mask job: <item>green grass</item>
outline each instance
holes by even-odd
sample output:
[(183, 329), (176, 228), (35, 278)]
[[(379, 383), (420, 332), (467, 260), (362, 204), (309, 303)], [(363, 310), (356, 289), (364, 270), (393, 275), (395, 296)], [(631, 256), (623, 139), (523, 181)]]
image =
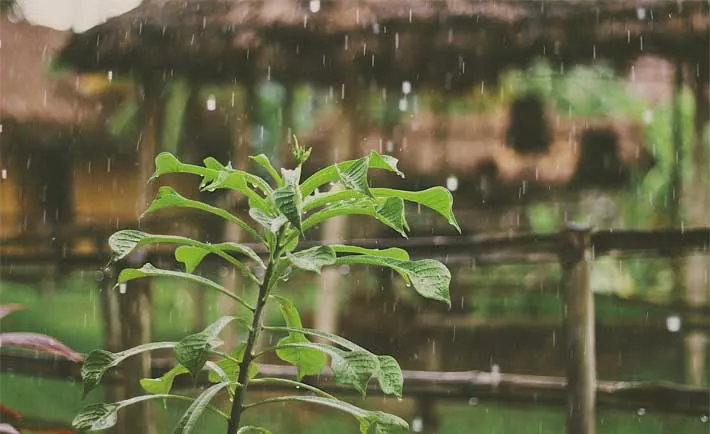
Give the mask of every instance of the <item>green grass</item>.
[[(102, 345), (98, 286), (91, 273), (73, 273), (58, 280), (53, 296), (43, 296), (35, 285), (3, 280), (0, 295), (0, 303), (19, 303), (27, 308), (3, 319), (1, 325), (4, 331), (32, 331), (51, 334), (82, 353)], [(469, 405), (465, 402), (440, 402), (438, 407), (441, 423), (440, 434), (478, 432), (490, 434), (503, 433), (564, 433), (564, 420), (562, 410), (543, 406), (510, 406), (487, 403)], [(4, 404), (21, 412), (26, 416), (68, 424), (83, 404), (102, 398), (103, 388), (91, 394), (86, 402), (81, 400), (81, 385), (71, 382), (5, 374), (0, 375), (0, 396)], [(358, 433), (357, 425), (349, 416), (307, 406), (276, 405), (257, 409), (245, 415), (245, 422), (268, 427), (276, 433)], [(174, 281), (164, 279), (154, 281), (154, 340), (179, 340), (194, 329), (194, 296), (200, 289), (187, 287)], [(632, 411), (600, 411), (598, 419), (598, 434), (673, 433), (708, 434), (710, 426), (696, 417), (647, 413), (641, 417)], [(560, 299), (552, 295), (529, 294), (521, 291), (501, 298), (493, 291), (489, 294), (476, 294), (476, 306), (485, 308), (475, 313), (487, 317), (513, 316), (525, 311), (544, 316), (561, 313)], [(282, 293), (306, 308), (301, 311), (307, 315), (316, 301), (315, 278), (294, 276)], [(169, 432), (184, 408), (183, 404), (171, 402), (164, 408), (159, 402), (152, 406), (158, 432)], [(598, 300), (597, 309), (602, 317), (632, 317), (657, 313)], [(378, 290), (374, 275), (360, 269), (347, 277), (348, 287), (361, 286)], [(656, 361), (627, 374), (650, 379), (663, 377), (665, 372), (650, 372), (673, 363)], [(411, 421), (414, 416), (411, 400), (400, 403), (391, 400), (384, 403), (385, 408)], [(221, 314), (219, 304), (225, 301), (215, 294), (207, 293), (205, 318), (208, 322)], [(223, 432), (223, 421), (207, 413), (201, 422), (197, 432)], [(383, 408), (383, 402), (379, 397), (363, 402), (357, 399), (357, 404), (373, 408)], [(271, 310), (268, 321), (276, 323), (281, 321), (277, 310)], [(518, 272), (523, 277), (526, 271), (506, 269), (508, 276)], [(253, 289), (245, 288), (245, 296), (253, 299)], [(484, 278), (486, 271), (480, 270), (477, 278)], [(340, 300), (347, 304), (347, 295)]]
[[(441, 401), (437, 406), (440, 422), (439, 434), (483, 433), (488, 434), (517, 434), (564, 433), (564, 413), (561, 408), (545, 406), (523, 405), (506, 405), (473, 400), (465, 402)], [(100, 388), (85, 401), (81, 401), (81, 385), (71, 382), (1, 374), (0, 379), (0, 394), (3, 404), (19, 411), (27, 417), (69, 424), (76, 413), (83, 405), (100, 399), (104, 389)], [(246, 412), (244, 416), (244, 423), (267, 427), (275, 433), (304, 434), (327, 434), (332, 433), (355, 434), (359, 432), (356, 421), (347, 415), (329, 410), (306, 405), (276, 405), (262, 407)], [(642, 415), (633, 410), (620, 411), (600, 410), (597, 419), (597, 433), (603, 434), (707, 434), (710, 429), (710, 424), (702, 421), (700, 416), (683, 416), (649, 412)], [(188, 404), (170, 401), (165, 407), (159, 402), (153, 402), (152, 407), (157, 433), (169, 432)], [(372, 409), (381, 409), (398, 414), (411, 422), (415, 416), (413, 401), (406, 399), (401, 402), (372, 397), (365, 401), (350, 397), (354, 403)], [(195, 432), (222, 433), (225, 429), (225, 422), (207, 411), (202, 417)], [(228, 404), (223, 398), (214, 403), (226, 409)], [(250, 399), (260, 399), (260, 394), (253, 394)]]

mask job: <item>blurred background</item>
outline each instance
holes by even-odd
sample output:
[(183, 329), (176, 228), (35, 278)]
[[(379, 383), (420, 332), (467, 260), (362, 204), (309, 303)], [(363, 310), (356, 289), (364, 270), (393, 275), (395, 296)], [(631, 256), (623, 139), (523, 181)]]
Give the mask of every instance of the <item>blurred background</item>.
[[(373, 150), (397, 157), (406, 178), (373, 173), (371, 185), (420, 190), (440, 184), (451, 190), (465, 248), (450, 246), (457, 234), (441, 217), (416, 207), (409, 210), (410, 240), (392, 241), (398, 234), (361, 219), (331, 220), (310, 237), (326, 241), (367, 239), (416, 246), (416, 255), (442, 259), (452, 271), (452, 309), (423, 301), (387, 270), (343, 266), (317, 276), (295, 275), (287, 292), (300, 308), (307, 324), (338, 332), (373, 351), (395, 355), (407, 371), (470, 371), (564, 377), (567, 359), (563, 338), (562, 272), (556, 256), (537, 253), (534, 236), (524, 248), (503, 249), (493, 240), (558, 232), (566, 222), (584, 222), (601, 231), (643, 231), (651, 239), (658, 230), (710, 227), (710, 89), (710, 5), (707, 1), (621, 0), (590, 1), (258, 0), (1, 1), (0, 33), (0, 305), (20, 305), (23, 309), (1, 319), (2, 332), (37, 332), (54, 336), (81, 354), (98, 347), (118, 350), (145, 340), (177, 340), (236, 309), (214, 295), (172, 281), (154, 280), (124, 294), (107, 290), (115, 276), (102, 267), (109, 259), (106, 237), (118, 229), (133, 228), (187, 235), (205, 240), (240, 239), (240, 233), (207, 215), (172, 210), (138, 219), (157, 187), (147, 182), (156, 152), (171, 151), (183, 161), (199, 164), (207, 155), (238, 168), (252, 168), (247, 156), (265, 153), (277, 167), (294, 165), (289, 151), (293, 136), (314, 150), (305, 172)], [(623, 249), (595, 257), (591, 278), (595, 304), (597, 373), (599, 380), (667, 382), (709, 390), (710, 259), (706, 240), (701, 250), (651, 249), (626, 255)], [(371, 397), (364, 406), (383, 407), (409, 420), (415, 433), (544, 433), (565, 431), (565, 406), (554, 400), (520, 398), (513, 393), (444, 393), (407, 395), (402, 402)], [(47, 358), (32, 374), (17, 367), (40, 355), (3, 346), (0, 398), (3, 421), (22, 427), (22, 432), (70, 432), (70, 421), (83, 404), (75, 369)], [(597, 410), (598, 433), (709, 433), (709, 411), (655, 411), (636, 405), (609, 405)], [(357, 426), (346, 418), (299, 406), (249, 416), (280, 433), (357, 433)], [(198, 193), (196, 179), (173, 177), (165, 179), (183, 194), (244, 214), (245, 202), (225, 193)], [(167, 432), (181, 408), (155, 404), (140, 431), (121, 425), (117, 432)], [(253, 295), (255, 290), (218, 262), (209, 262), (203, 274), (237, 291)], [(136, 393), (130, 385), (113, 384), (89, 395), (88, 402)], [(201, 432), (220, 432), (223, 427), (206, 414)], [(281, 321), (277, 311), (268, 313), (271, 322)]]

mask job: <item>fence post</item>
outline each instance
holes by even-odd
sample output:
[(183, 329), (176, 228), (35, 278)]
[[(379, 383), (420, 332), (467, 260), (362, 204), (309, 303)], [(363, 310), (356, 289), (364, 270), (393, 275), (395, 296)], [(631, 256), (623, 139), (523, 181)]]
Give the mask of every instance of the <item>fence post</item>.
[(568, 224), (561, 234), (558, 255), (563, 272), (562, 281), (564, 296), (564, 331), (567, 354), (567, 434), (595, 434), (596, 374), (595, 341), (594, 302), (590, 279), (593, 251), (591, 243), (591, 229), (589, 225)]

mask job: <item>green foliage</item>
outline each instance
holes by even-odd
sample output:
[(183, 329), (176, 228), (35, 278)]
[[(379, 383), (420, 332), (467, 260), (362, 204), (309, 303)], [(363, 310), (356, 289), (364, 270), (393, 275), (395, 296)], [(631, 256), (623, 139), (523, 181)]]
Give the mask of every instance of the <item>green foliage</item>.
[[(375, 354), (339, 336), (317, 330), (304, 328), (296, 306), (288, 299), (275, 293), (288, 274), (295, 269), (319, 273), (323, 267), (341, 264), (361, 264), (388, 267), (400, 274), (420, 295), (450, 305), (449, 292), (451, 274), (443, 264), (433, 260), (410, 261), (408, 253), (399, 248), (373, 249), (344, 245), (322, 245), (299, 250), (297, 245), (305, 233), (327, 219), (340, 215), (365, 215), (375, 218), (406, 236), (405, 200), (423, 205), (444, 216), (455, 229), (460, 230), (452, 211), (452, 195), (441, 187), (414, 192), (369, 187), (369, 168), (383, 169), (400, 175), (396, 159), (373, 152), (360, 159), (335, 164), (319, 171), (301, 184), (301, 165), (311, 153), (296, 142), (295, 155), (299, 165), (294, 169), (281, 169), (280, 175), (263, 154), (251, 159), (270, 175), (273, 184), (255, 175), (223, 165), (211, 158), (206, 159), (203, 166), (184, 164), (169, 153), (157, 155), (154, 179), (168, 173), (182, 173), (201, 176), (201, 190), (231, 189), (249, 198), (251, 217), (257, 228), (224, 209), (186, 198), (170, 187), (162, 187), (146, 212), (175, 207), (188, 207), (221, 217), (229, 223), (238, 225), (263, 245), (266, 254), (261, 257), (251, 247), (229, 241), (211, 244), (179, 236), (150, 234), (133, 230), (118, 231), (108, 239), (115, 260), (122, 260), (139, 248), (155, 244), (175, 244), (175, 258), (185, 270), (160, 269), (148, 263), (139, 268), (126, 268), (119, 274), (117, 285), (148, 277), (182, 279), (226, 296), (245, 307), (250, 318), (235, 321), (234, 317), (220, 318), (203, 330), (175, 342), (147, 344), (118, 353), (96, 350), (89, 355), (82, 370), (86, 393), (95, 387), (107, 371), (132, 355), (159, 348), (173, 348), (177, 365), (158, 379), (143, 379), (140, 384), (150, 394), (113, 404), (92, 404), (76, 417), (74, 426), (81, 431), (104, 429), (115, 424), (117, 412), (125, 406), (151, 398), (178, 399), (193, 401), (172, 432), (188, 434), (212, 399), (225, 389), (233, 398), (231, 413), (227, 415), (214, 410), (228, 420), (227, 434), (269, 433), (268, 429), (251, 426), (240, 428), (242, 412), (252, 407), (279, 402), (303, 402), (337, 409), (356, 417), (362, 434), (393, 433), (408, 429), (407, 423), (395, 415), (361, 409), (312, 386), (300, 382), (303, 376), (319, 374), (328, 362), (337, 383), (354, 388), (364, 396), (372, 379), (376, 379), (382, 393), (402, 398), (403, 377), (401, 369), (394, 357)], [(253, 305), (207, 277), (197, 274), (205, 257), (212, 253), (239, 270), (259, 286), (259, 293)], [(312, 396), (284, 396), (245, 404), (245, 396), (250, 382), (286, 384), (316, 394)], [(275, 353), (280, 359), (297, 367), (297, 380), (259, 377), (258, 358), (267, 353)], [(171, 394), (173, 382), (178, 375), (189, 373), (195, 378), (203, 369), (208, 371), (208, 379), (212, 384), (196, 398)], [(238, 324), (249, 336), (227, 354), (221, 351), (220, 332), (226, 327)], [(264, 307), (270, 301), (278, 304), (286, 326), (265, 325), (262, 316)], [(261, 333), (282, 335), (276, 346), (255, 348)], [(332, 181), (338, 185), (323, 193), (316, 191)], [(312, 342), (309, 338), (315, 336), (326, 342)], [(260, 268), (264, 273), (252, 273), (252, 268)]]

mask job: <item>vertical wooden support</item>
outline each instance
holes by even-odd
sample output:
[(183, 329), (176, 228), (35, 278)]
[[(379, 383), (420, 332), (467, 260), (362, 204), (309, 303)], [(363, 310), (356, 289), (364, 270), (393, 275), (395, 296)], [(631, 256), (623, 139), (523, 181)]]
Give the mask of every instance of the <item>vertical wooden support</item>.
[[(323, 270), (321, 274), (321, 285), (314, 314), (314, 325), (317, 329), (331, 333), (337, 333), (339, 311), (338, 304), (339, 286), (342, 281), (339, 270), (333, 266)], [(342, 112), (343, 120), (340, 132), (334, 141), (332, 162), (342, 161), (351, 158), (358, 143), (358, 136), (361, 132), (356, 128), (357, 108), (357, 98), (354, 89), (355, 85), (350, 85), (350, 93), (342, 102)], [(342, 242), (347, 236), (348, 225), (346, 216), (339, 216), (325, 221), (322, 226), (322, 242), (328, 244)]]
[[(673, 87), (672, 106), (671, 126), (674, 161), (672, 167), (670, 185), (671, 183), (671, 192), (668, 204), (668, 208), (670, 223), (672, 227), (677, 228), (683, 226), (681, 200), (683, 189), (682, 174), (683, 154), (682, 109), (681, 105), (683, 85), (683, 70), (682, 63), (678, 61), (675, 65), (675, 70)], [(683, 259), (677, 256), (670, 258), (670, 265), (672, 270), (673, 278), (672, 296), (675, 302), (682, 302), (684, 297), (683, 266)]]
[[(710, 138), (706, 136), (706, 129), (710, 119), (710, 90), (707, 76), (701, 73), (697, 73), (692, 87), (695, 106), (695, 114), (693, 132), (692, 163), (691, 175), (684, 192), (684, 206), (688, 219), (687, 226), (700, 227), (710, 226), (710, 167), (709, 142)], [(708, 348), (708, 333), (702, 330), (692, 330), (684, 333), (684, 381), (689, 385), (701, 386), (710, 379)], [(683, 284), (685, 288), (684, 299), (689, 305), (700, 306), (707, 303), (710, 292), (710, 254), (706, 252), (690, 253), (685, 260)]]
[[(143, 104), (147, 113), (142, 138), (138, 152), (138, 190), (136, 194), (136, 216), (140, 215), (147, 207), (153, 196), (153, 186), (148, 181), (154, 170), (154, 159), (156, 154), (159, 129), (158, 125), (160, 96), (158, 83), (145, 78), (141, 84), (144, 94)], [(118, 304), (120, 315), (122, 345), (123, 349), (134, 347), (151, 341), (151, 312), (150, 279), (137, 279), (128, 284), (124, 294), (118, 294)], [(144, 393), (139, 382), (141, 378), (150, 377), (151, 368), (151, 356), (149, 351), (127, 359), (122, 365), (124, 375), (126, 397), (138, 396)], [(151, 434), (155, 432), (149, 401), (126, 407), (123, 417), (126, 434)], [(129, 266), (142, 266), (142, 258), (129, 259)]]
[[(100, 302), (101, 316), (103, 324), (103, 348), (112, 352), (117, 352), (122, 349), (121, 326), (119, 319), (119, 312), (117, 292), (112, 288), (116, 278), (115, 267), (111, 265), (97, 272), (96, 278), (100, 293)], [(116, 402), (125, 398), (125, 391), (123, 385), (119, 384), (107, 384), (105, 399), (108, 402)], [(125, 418), (119, 418), (115, 430), (116, 433), (126, 433)], [(96, 251), (100, 251), (99, 242)]]
[(437, 412), (436, 399), (430, 396), (422, 395), (415, 398), (416, 400), (416, 413), (417, 415), (411, 425), (413, 432), (424, 434), (434, 434), (438, 432), (439, 420)]
[(563, 272), (564, 310), (564, 326), (567, 354), (567, 434), (595, 434), (596, 373), (594, 303), (590, 279), (593, 250), (591, 244), (590, 227), (570, 224), (561, 234), (561, 241), (559, 249), (559, 257)]
[[(232, 164), (236, 169), (243, 170), (247, 168), (248, 160), (252, 147), (252, 134), (257, 100), (255, 83), (245, 83), (243, 92), (240, 92), (240, 98), (236, 98), (231, 119), (232, 135)], [(230, 267), (228, 271), (222, 275), (222, 285), (231, 292), (240, 294), (246, 281), (238, 272)], [(227, 207), (237, 209), (232, 211), (242, 219), (247, 220), (246, 215), (248, 211), (244, 209), (244, 200), (236, 192), (225, 198), (228, 203)], [(235, 242), (243, 241), (243, 232), (236, 224), (225, 223), (224, 230), (224, 240)], [(227, 327), (222, 334), (223, 339), (229, 348), (236, 346), (238, 335), (233, 327)], [(237, 307), (231, 301), (219, 303), (221, 316), (235, 315)]]
[[(414, 432), (425, 434), (436, 434), (439, 429), (439, 418), (437, 410), (437, 400), (430, 396), (420, 395), (416, 397), (416, 417), (412, 423), (412, 428)], [(428, 371), (442, 371), (442, 357), (443, 349), (438, 347), (442, 341), (440, 333), (434, 333), (430, 338), (423, 340), (425, 344), (422, 349), (424, 352), (421, 356), (425, 363), (425, 369)]]

